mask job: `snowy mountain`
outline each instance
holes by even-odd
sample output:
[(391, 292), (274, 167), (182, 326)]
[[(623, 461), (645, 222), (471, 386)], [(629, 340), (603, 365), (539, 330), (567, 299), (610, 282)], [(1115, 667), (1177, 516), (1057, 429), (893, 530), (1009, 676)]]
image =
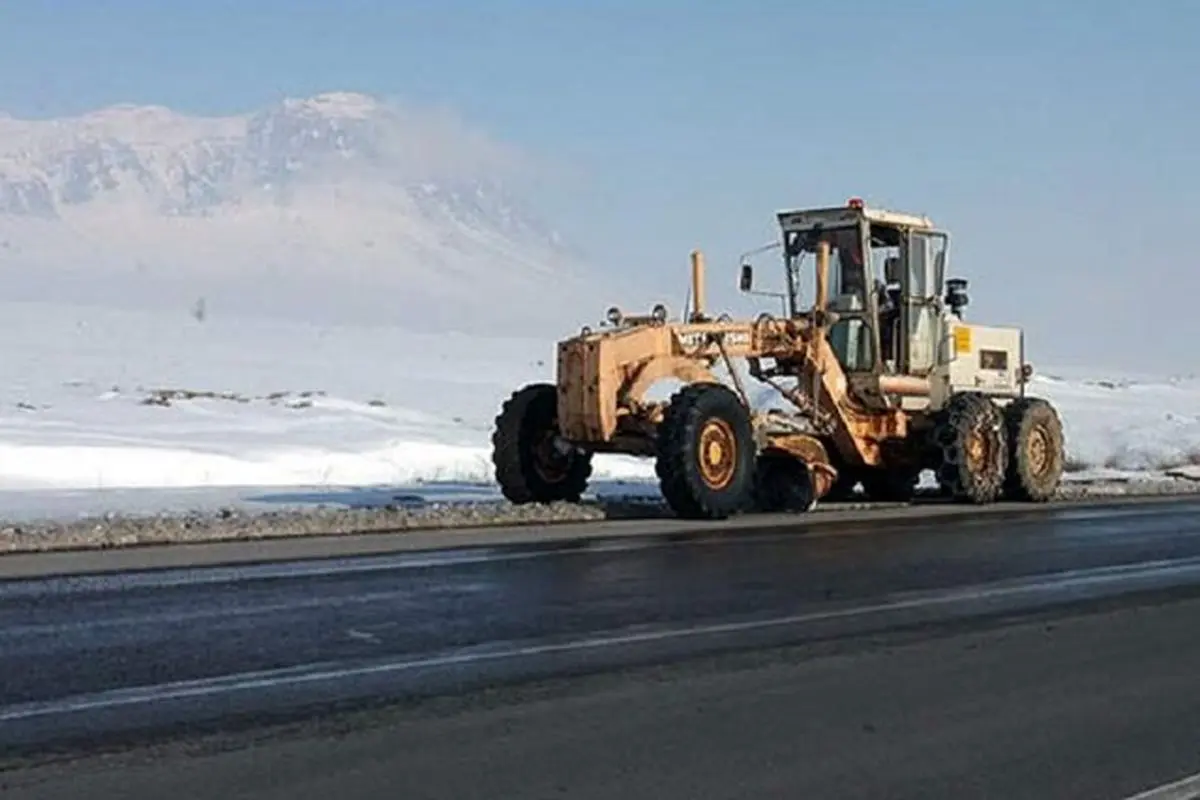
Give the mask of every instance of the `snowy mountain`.
[(410, 324), (476, 330), (525, 324), (576, 325), (580, 314), (599, 312), (578, 302), (588, 297), (587, 278), (555, 234), (537, 220), (510, 186), (521, 179), (523, 164), (516, 155), (444, 117), (404, 110), (360, 94), (337, 93), (284, 101), (253, 113), (224, 117), (191, 117), (160, 107), (116, 106), (67, 119), (23, 120), (0, 116), (0, 265), (10, 298), (188, 306), (203, 296), (209, 309)]

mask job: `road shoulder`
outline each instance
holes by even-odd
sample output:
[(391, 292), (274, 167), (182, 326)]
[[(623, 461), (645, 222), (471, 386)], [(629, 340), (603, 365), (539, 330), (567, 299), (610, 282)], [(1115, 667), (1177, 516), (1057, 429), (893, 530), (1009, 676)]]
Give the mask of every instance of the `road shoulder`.
[(430, 528), (351, 530), (295, 535), (264, 529), (260, 536), (150, 544), (129, 543), (113, 547), (59, 548), (0, 554), (0, 580), (161, 569), (244, 565), (269, 562), (387, 555), (467, 548), (574, 546), (602, 546), (645, 539), (784, 533), (807, 536), (845, 535), (921, 525), (982, 523), (1004, 518), (1027, 518), (1059, 513), (1127, 513), (1200, 504), (1200, 495), (1186, 494), (1081, 498), (1042, 505), (1004, 503), (986, 506), (927, 503), (873, 507), (859, 504), (800, 515), (752, 514), (710, 524), (671, 519), (633, 519)]

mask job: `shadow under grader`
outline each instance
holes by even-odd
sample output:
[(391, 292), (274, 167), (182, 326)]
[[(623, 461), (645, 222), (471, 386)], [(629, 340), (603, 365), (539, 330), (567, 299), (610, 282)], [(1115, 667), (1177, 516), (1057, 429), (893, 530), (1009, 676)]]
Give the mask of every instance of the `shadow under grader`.
[[(290, 506), (317, 506), (367, 510), (388, 508), (419, 510), (444, 505), (469, 505), (503, 503), (504, 499), (494, 485), (447, 482), (405, 486), (378, 486), (322, 488), (262, 492), (246, 497), (248, 502)], [(598, 483), (579, 505), (601, 509), (609, 518), (651, 518), (670, 515), (655, 486)]]
[[(400, 487), (384, 486), (322, 488), (261, 493), (245, 498), (251, 502), (277, 505), (331, 507), (355, 510), (392, 509), (420, 511), (446, 505), (479, 505), (505, 502), (494, 485), (456, 482), (443, 482)], [(663, 500), (655, 485), (647, 483), (597, 482), (579, 505), (600, 510), (605, 519), (618, 520), (670, 519), (676, 516)], [(935, 490), (918, 490), (913, 504), (942, 504), (946, 502)], [(859, 496), (847, 501), (822, 501), (823, 507), (842, 507), (859, 506), (868, 502), (865, 497)]]
[(441, 503), (495, 502), (499, 496), (490, 486), (452, 483), (413, 486), (374, 486), (358, 487), (348, 486), (331, 488), (293, 489), (253, 495), (246, 498), (249, 502), (285, 505), (304, 505), (333, 506), (351, 509), (398, 508), (420, 508)]

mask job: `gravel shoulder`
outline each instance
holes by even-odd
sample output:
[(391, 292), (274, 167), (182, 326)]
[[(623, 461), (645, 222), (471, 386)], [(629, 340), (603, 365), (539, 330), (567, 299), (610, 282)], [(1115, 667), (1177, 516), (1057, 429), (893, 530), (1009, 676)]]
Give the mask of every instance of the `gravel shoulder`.
[[(85, 550), (105, 550), (163, 545), (258, 541), (312, 537), (339, 537), (389, 533), (472, 531), (494, 529), (546, 528), (573, 524), (630, 521), (671, 520), (671, 512), (659, 501), (643, 495), (574, 504), (515, 506), (506, 502), (451, 502), (412, 507), (400, 503), (369, 508), (322, 508), (252, 512), (229, 508), (153, 514), (112, 514), (71, 520), (49, 519), (0, 525), (0, 556)], [(1158, 479), (1139, 482), (1068, 482), (1060, 490), (1057, 503), (1136, 498), (1200, 496), (1200, 482), (1183, 479)], [(830, 514), (875, 512), (889, 506), (864, 503), (822, 503), (810, 516), (815, 520)], [(460, 546), (471, 543), (448, 537), (444, 546)], [(754, 527), (756, 515), (738, 524)], [(481, 537), (475, 544), (498, 543)], [(426, 546), (439, 546), (435, 540)]]

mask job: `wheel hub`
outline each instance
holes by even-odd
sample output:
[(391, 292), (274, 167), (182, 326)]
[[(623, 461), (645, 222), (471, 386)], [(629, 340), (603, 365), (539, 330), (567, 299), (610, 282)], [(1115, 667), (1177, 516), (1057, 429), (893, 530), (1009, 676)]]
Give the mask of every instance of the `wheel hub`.
[(965, 442), (965, 453), (968, 467), (974, 472), (980, 471), (986, 463), (990, 454), (990, 444), (986, 431), (980, 428), (975, 428)]
[(700, 474), (705, 483), (713, 489), (722, 489), (733, 480), (736, 465), (737, 447), (735, 436), (731, 426), (723, 420), (709, 420), (702, 429), (698, 451)]
[(1030, 432), (1027, 445), (1027, 457), (1030, 469), (1035, 474), (1040, 475), (1048, 471), (1051, 461), (1051, 448), (1048, 435), (1041, 426), (1033, 428)]
[(533, 467), (540, 477), (548, 483), (556, 483), (565, 479), (569, 469), (570, 461), (568, 457), (560, 451), (556, 444), (556, 432), (548, 429), (537, 441), (533, 449)]

